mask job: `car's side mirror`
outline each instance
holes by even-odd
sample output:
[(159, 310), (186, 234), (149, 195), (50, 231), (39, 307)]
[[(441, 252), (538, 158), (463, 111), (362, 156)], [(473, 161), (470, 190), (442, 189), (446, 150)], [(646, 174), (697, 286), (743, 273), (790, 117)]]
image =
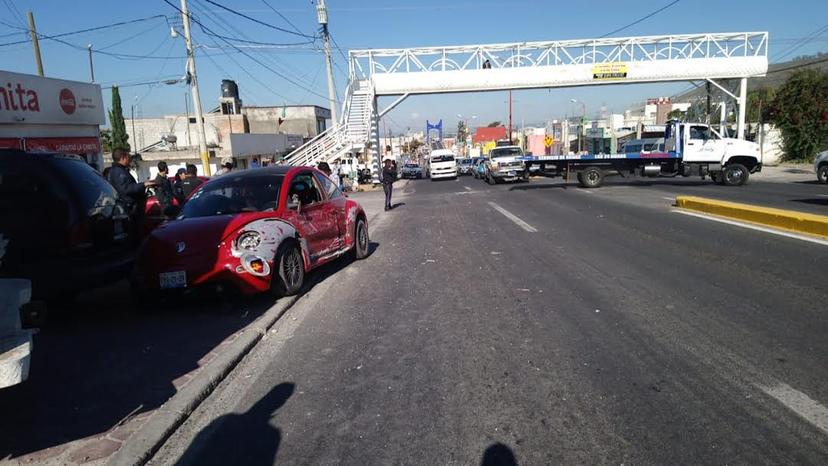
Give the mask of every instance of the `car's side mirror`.
[(287, 209), (297, 211), (295, 212), (300, 213), (301, 209), (301, 203), (299, 200), (297, 195), (292, 195), (289, 199), (286, 205)]

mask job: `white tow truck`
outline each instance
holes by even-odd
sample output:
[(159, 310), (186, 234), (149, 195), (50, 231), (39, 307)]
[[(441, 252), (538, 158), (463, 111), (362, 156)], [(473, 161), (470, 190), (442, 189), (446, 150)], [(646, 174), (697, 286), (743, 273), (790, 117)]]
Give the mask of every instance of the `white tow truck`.
[(741, 186), (747, 182), (750, 174), (761, 171), (762, 161), (759, 145), (750, 141), (724, 137), (707, 124), (672, 121), (666, 125), (664, 137), (665, 143), (664, 150), (605, 154), (588, 154), (523, 157), (528, 168), (536, 164), (545, 175), (568, 177), (574, 173), (581, 186), (587, 188), (601, 187), (606, 173), (616, 173), (623, 176), (632, 175), (651, 177), (699, 176), (703, 178), (708, 175), (715, 183), (730, 186)]

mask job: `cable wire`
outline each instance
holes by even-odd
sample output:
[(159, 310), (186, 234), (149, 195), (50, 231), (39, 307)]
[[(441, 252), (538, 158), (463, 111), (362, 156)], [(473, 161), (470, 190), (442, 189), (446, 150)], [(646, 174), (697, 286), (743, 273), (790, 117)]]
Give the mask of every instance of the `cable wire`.
[[(54, 40), (54, 39), (83, 33), (92, 32), (142, 22), (154, 19), (161, 18), (167, 19), (165, 15), (155, 15), (148, 17), (135, 19), (89, 28), (48, 36), (43, 35), (46, 38)], [(0, 46), (14, 45), (28, 42), (28, 40), (24, 40), (20, 41), (3, 43)], [(8, 26), (25, 31), (29, 29), (14, 26), (7, 23), (3, 23)], [(38, 33), (38, 37), (42, 34)]]
[(681, 0), (674, 0), (666, 5), (640, 18), (635, 21), (601, 36), (599, 38), (604, 38), (612, 35), (618, 32), (622, 31), (643, 21), (663, 11), (679, 2)]
[(276, 9), (269, 3), (265, 0), (260, 0), (286, 22), (298, 33), (303, 34), (295, 25), (289, 19)]
[(286, 29), (264, 22), (216, 2), (212, 0), (203, 0), (208, 3), (224, 10), (228, 12), (269, 28), (280, 31), (286, 33), (296, 35), (307, 38), (312, 39), (316, 39), (316, 36), (311, 36), (300, 32), (296, 32)]

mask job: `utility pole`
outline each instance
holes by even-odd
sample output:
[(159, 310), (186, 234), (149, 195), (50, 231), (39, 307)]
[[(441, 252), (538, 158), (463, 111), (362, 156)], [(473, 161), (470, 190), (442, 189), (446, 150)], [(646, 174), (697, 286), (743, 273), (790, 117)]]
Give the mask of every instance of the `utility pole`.
[(509, 93), (509, 120), (508, 135), (509, 143), (511, 146), (512, 142), (512, 91), (510, 88)]
[(33, 46), (35, 58), (39, 76), (44, 76), (42, 60), (39, 44), (39, 41), (34, 18), (32, 11), (28, 11), (28, 16), (29, 30)]
[(185, 91), (184, 95), (185, 99), (184, 100), (185, 104), (186, 124), (187, 147), (190, 147), (192, 143), (191, 141), (190, 128), (189, 105), (188, 100), (189, 97)]
[(181, 12), (188, 59), (187, 63), (190, 85), (191, 83), (192, 96), (196, 118), (196, 124), (198, 136), (200, 158), (205, 176), (210, 176), (211, 172), (206, 144), (206, 139), (202, 109), (196, 71), (195, 61), (191, 33), (190, 15), (188, 11), (187, 0), (181, 0)]
[(329, 32), (328, 27), (328, 18), (325, 0), (318, 0), (317, 6), (318, 22), (321, 26), (327, 72), (329, 100), (329, 104), (331, 112), (331, 117), (332, 127), (337, 127), (337, 118), (336, 93), (334, 81)]
[(94, 71), (93, 63), (92, 50), (92, 44), (88, 44), (87, 49), (88, 47), (88, 54), (90, 73), (91, 81), (89, 81), (93, 83), (95, 82)]

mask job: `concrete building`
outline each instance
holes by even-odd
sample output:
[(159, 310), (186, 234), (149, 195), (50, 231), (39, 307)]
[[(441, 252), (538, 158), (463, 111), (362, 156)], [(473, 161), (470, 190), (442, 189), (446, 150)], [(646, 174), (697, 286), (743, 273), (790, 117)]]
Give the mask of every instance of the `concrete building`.
[(249, 132), (255, 134), (292, 134), (299, 135), (306, 140), (312, 138), (325, 131), (327, 127), (327, 120), (331, 120), (331, 113), (329, 109), (313, 105), (303, 106), (292, 106), (242, 107), (241, 112), (245, 117), (249, 128)]
[[(326, 129), (331, 114), (329, 109), (313, 105), (244, 107), (236, 83), (229, 80), (223, 80), (218, 105), (204, 116), (204, 127), (206, 142), (210, 156), (211, 173), (217, 169), (221, 158), (232, 157), (239, 168), (247, 168), (253, 159), (277, 159), (289, 153)], [(173, 170), (188, 163), (201, 165), (198, 153), (198, 134), (196, 116), (185, 113), (152, 118), (125, 119), (125, 125), (133, 151), (141, 153), (143, 162), (139, 162), (138, 175), (152, 174), (158, 160), (166, 160)]]

